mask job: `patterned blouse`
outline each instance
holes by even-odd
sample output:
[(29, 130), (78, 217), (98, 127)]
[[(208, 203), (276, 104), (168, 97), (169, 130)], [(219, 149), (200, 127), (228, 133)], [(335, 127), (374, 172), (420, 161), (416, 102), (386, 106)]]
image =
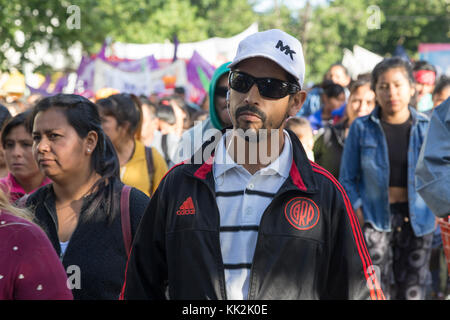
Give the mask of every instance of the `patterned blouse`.
[(0, 213), (0, 300), (73, 300), (71, 291), (67, 285), (67, 275), (53, 247), (45, 234), (37, 225), (18, 217), (5, 213)]

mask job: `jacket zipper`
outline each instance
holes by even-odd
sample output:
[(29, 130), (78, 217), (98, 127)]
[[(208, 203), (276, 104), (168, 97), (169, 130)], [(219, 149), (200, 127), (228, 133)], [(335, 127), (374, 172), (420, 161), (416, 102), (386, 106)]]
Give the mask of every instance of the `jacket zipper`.
[[(49, 214), (53, 222), (56, 232), (57, 241), (59, 249), (60, 252), (59, 257), (62, 263), (62, 252), (58, 235), (58, 225), (56, 220), (52, 212), (47, 205), (47, 204), (44, 199), (44, 206), (47, 211)], [(67, 251), (67, 248), (66, 249)]]
[[(226, 284), (224, 271), (223, 260), (221, 249), (220, 240), (220, 215), (215, 196), (214, 197), (214, 201), (216, 209), (216, 213), (218, 217), (218, 228), (219, 230), (217, 240), (217, 244), (219, 249), (220, 261), (222, 266), (222, 270), (220, 270), (221, 277), (221, 281), (223, 285), (223, 289), (222, 293), (226, 301), (227, 299)], [(287, 190), (276, 196), (265, 210), (262, 215), (259, 226), (261, 227), (263, 220), (266, 214), (273, 205), (274, 202), (282, 196), (292, 190)], [(247, 296), (247, 300), (253, 300), (253, 296), (251, 293), (253, 278), (253, 266), (254, 256), (253, 254), (252, 265), (250, 270), (249, 281), (249, 287)], [(255, 248), (255, 252), (258, 247), (260, 236), (260, 227), (258, 229), (257, 241)], [(214, 196), (215, 192), (212, 192), (211, 188), (207, 185), (210, 191)]]
[[(198, 179), (205, 183), (213, 196), (216, 209), (216, 213), (218, 217), (218, 230), (219, 230), (217, 239), (217, 243), (219, 250), (220, 261), (222, 266), (222, 270), (220, 270), (221, 277), (220, 281), (223, 283), (222, 289), (222, 293), (225, 300), (227, 300), (226, 285), (224, 270), (222, 253), (220, 243), (220, 215), (215, 196), (215, 193), (205, 181)], [(273, 204), (277, 200), (286, 194), (294, 190), (290, 189), (283, 192), (275, 196), (269, 205), (265, 210), (262, 215), (259, 226), (258, 231), (257, 240), (255, 248), (255, 253), (256, 253), (258, 246), (260, 242), (260, 231), (262, 223), (265, 217), (267, 212), (272, 208)], [(249, 287), (247, 296), (247, 300), (254, 300), (254, 295), (252, 294), (254, 271), (254, 256), (253, 254), (252, 265), (250, 270), (249, 281)]]
[(217, 203), (215, 195), (215, 190), (212, 190), (208, 184), (204, 181), (200, 179), (207, 187), (210, 191), (213, 198), (216, 210), (216, 214), (218, 218), (218, 223), (217, 227), (218, 233), (216, 238), (217, 240), (217, 244), (220, 261), (221, 268), (219, 271), (220, 277), (219, 281), (221, 282), (221, 289), (224, 300), (228, 300), (227, 295), (226, 289), (226, 285), (224, 269), (223, 259), (220, 242), (220, 212)]
[(61, 250), (60, 259), (62, 263), (63, 261), (63, 260), (66, 254), (67, 253), (72, 242), (71, 240), (78, 227), (78, 222), (79, 222), (78, 220), (77, 225), (74, 230), (68, 241), (68, 243), (66, 247), (66, 251), (65, 249), (64, 254)]
[[(407, 160), (407, 183), (408, 205), (408, 209), (409, 207), (408, 213), (410, 217), (409, 218), (411, 219), (412, 208), (415, 207), (410, 203), (411, 199), (409, 195), (410, 191), (410, 185), (415, 185), (414, 181), (411, 182), (409, 179), (410, 175), (410, 170), (409, 166), (415, 161), (410, 162), (410, 160), (415, 160), (416, 164), (417, 164), (418, 157), (416, 157), (413, 150), (412, 149), (412, 144), (414, 141), (414, 137), (415, 133), (418, 129), (419, 124), (417, 123), (419, 122), (417, 118), (413, 118), (412, 113), (411, 111), (412, 122), (410, 132), (409, 143), (408, 147)], [(412, 222), (411, 223), (411, 227), (413, 227)], [(422, 143), (421, 146), (423, 144), (423, 140), (422, 139)], [(415, 157), (415, 159), (411, 158)]]
[(222, 289), (222, 293), (224, 297), (224, 300), (228, 300), (227, 295), (226, 286), (225, 273), (223, 259), (220, 242), (220, 216), (219, 209), (217, 205), (217, 203), (215, 200), (216, 212), (216, 213), (218, 217), (218, 230), (219, 230), (217, 238), (217, 243), (219, 250), (220, 262), (221, 268), (220, 272), (222, 285), (221, 284)]
[[(383, 128), (381, 124), (381, 119), (379, 119), (378, 125), (383, 137), (383, 145), (385, 157), (385, 161), (387, 165), (387, 182), (386, 186), (387, 194), (388, 212), (390, 212), (389, 201), (389, 181), (390, 171), (391, 169), (389, 163), (389, 153), (387, 143), (387, 139)], [(392, 228), (390, 221), (390, 218), (389, 221), (389, 227)]]
[[(217, 225), (218, 230), (217, 243), (219, 253), (220, 261), (222, 268), (220, 271), (221, 276), (219, 280), (222, 284), (222, 294), (225, 300), (227, 300), (226, 285), (225, 277), (223, 260), (220, 242), (220, 212), (217, 203), (215, 195), (215, 191), (205, 181), (194, 176), (197, 179), (203, 182), (207, 187), (210, 191), (213, 197), (217, 215), (218, 219), (218, 227)], [(257, 240), (255, 248), (255, 254), (259, 245), (260, 233), (260, 227), (262, 223), (267, 211), (272, 207), (274, 202), (282, 196), (291, 191), (293, 191), (292, 189), (283, 191), (281, 194), (275, 196), (272, 201), (263, 213), (260, 222), (258, 230)], [(251, 293), (252, 286), (254, 274), (254, 262), (253, 264), (254, 258), (253, 254), (252, 265), (250, 270), (249, 281), (249, 287), (247, 296), (247, 300), (253, 299), (253, 295)], [(212, 171), (211, 174), (215, 174)]]
[[(63, 263), (63, 260), (66, 254), (69, 249), (71, 242), (71, 240), (78, 227), (78, 220), (77, 225), (74, 230), (68, 241), (68, 243), (66, 249), (63, 254), (61, 247), (60, 242), (58, 235), (57, 234), (57, 241), (60, 253), (59, 256), (61, 263)], [(55, 226), (56, 232), (58, 234), (58, 226), (56, 221), (53, 215), (45, 202), (44, 201), (44, 205), (46, 209), (50, 215)]]
[(286, 194), (294, 190), (287, 190), (274, 197), (270, 204), (269, 205), (265, 210), (262, 215), (259, 225), (258, 231), (257, 240), (251, 266), (249, 278), (249, 285), (247, 297), (247, 300), (253, 300), (255, 299), (254, 295), (252, 291), (253, 290), (254, 274), (254, 260), (258, 247), (260, 243), (260, 232), (262, 224), (267, 212), (271, 209), (276, 201)]

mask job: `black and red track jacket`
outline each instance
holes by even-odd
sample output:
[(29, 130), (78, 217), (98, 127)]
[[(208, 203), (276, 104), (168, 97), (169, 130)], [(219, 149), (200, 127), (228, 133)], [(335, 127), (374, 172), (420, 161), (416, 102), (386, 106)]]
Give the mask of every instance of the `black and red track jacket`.
[[(289, 176), (263, 214), (259, 226), (258, 237), (251, 268), (248, 299), (384, 299), (357, 219), (345, 191), (336, 179), (324, 169), (309, 161), (299, 139), (289, 130), (293, 146), (293, 161)], [(180, 164), (172, 168), (163, 179), (148, 206), (139, 226), (129, 258), (121, 299), (227, 299), (223, 262), (221, 257), (219, 211), (216, 204), (214, 179), (212, 171), (213, 155), (201, 164)], [(213, 137), (197, 152), (202, 152), (206, 149), (213, 151), (218, 139)]]

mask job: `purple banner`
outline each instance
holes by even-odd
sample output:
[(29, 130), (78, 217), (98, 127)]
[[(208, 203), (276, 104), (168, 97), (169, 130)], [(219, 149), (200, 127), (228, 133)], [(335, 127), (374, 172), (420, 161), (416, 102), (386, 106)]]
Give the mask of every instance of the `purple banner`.
[(84, 55), (77, 71), (77, 78), (76, 87), (75, 91), (79, 93), (81, 92), (90, 91), (94, 90), (95, 62), (96, 59), (100, 59), (106, 63), (110, 65), (123, 71), (130, 72), (137, 72), (146, 68), (149, 68), (149, 70), (155, 70), (159, 68), (158, 62), (153, 55), (137, 60), (130, 60), (112, 61), (105, 56), (105, 50), (104, 45), (98, 54), (92, 58)]
[(48, 87), (51, 81), (51, 77), (47, 74), (46, 79), (42, 85), (38, 88), (34, 88), (27, 85), (27, 87), (30, 91), (31, 94), (37, 94), (41, 95), (45, 97), (61, 93), (68, 82), (68, 75), (64, 75), (62, 76), (58, 79), (52, 92), (48, 91)]
[(215, 70), (215, 67), (210, 64), (195, 50), (193, 54), (187, 65), (186, 63), (188, 81), (191, 87), (189, 91), (190, 95), (190, 100), (200, 104), (207, 92), (205, 88), (200, 75), (198, 74), (200, 69), (209, 81), (212, 77)]
[[(83, 92), (91, 92), (94, 90), (95, 64), (95, 59), (100, 59), (106, 63), (122, 71), (129, 72), (138, 72), (145, 69), (152, 70), (160, 69), (158, 62), (153, 55), (136, 60), (126, 60), (114, 61), (113, 59), (105, 57), (106, 45), (106, 41), (100, 51), (94, 58), (84, 56), (77, 71), (77, 79), (76, 90), (78, 93)], [(197, 101), (201, 100), (206, 94), (205, 84), (211, 79), (215, 70), (215, 67), (205, 60), (198, 52), (194, 51), (193, 55), (186, 65), (187, 78), (189, 83), (187, 90), (191, 99)], [(175, 52), (174, 53), (174, 57), (176, 57)]]
[(197, 68), (201, 68), (201, 69), (209, 79), (211, 79), (215, 70), (214, 66), (211, 65), (200, 55), (195, 50), (193, 54), (186, 66), (187, 70), (188, 81), (195, 87), (200, 90), (204, 90), (202, 82), (198, 73)]

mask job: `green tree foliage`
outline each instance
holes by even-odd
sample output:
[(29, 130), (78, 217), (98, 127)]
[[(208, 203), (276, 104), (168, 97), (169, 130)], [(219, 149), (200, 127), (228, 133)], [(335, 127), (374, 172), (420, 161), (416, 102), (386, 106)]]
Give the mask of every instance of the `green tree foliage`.
[[(48, 42), (51, 48), (58, 49), (66, 49), (79, 38), (79, 33), (72, 29), (65, 28), (65, 22), (68, 16), (67, 9), (70, 5), (68, 2), (58, 1), (41, 1), (37, 0), (17, 1), (0, 0), (0, 69), (7, 69), (8, 65), (4, 56), (5, 52), (15, 50), (20, 56), (21, 63), (28, 61), (28, 51), (35, 49), (35, 43)], [(21, 36), (18, 37), (17, 31), (21, 31)]]
[(380, 29), (373, 29), (368, 31), (365, 41), (366, 46), (372, 50), (381, 54), (393, 52), (399, 40), (411, 56), (415, 55), (419, 43), (447, 42), (450, 37), (450, 2), (447, 0), (429, 0), (425, 1), (413, 0), (398, 0), (394, 1), (384, 0), (377, 0), (372, 3), (380, 7), (382, 18)]
[(196, 41), (207, 38), (207, 19), (197, 16), (197, 8), (191, 5), (188, 0), (170, 0), (160, 1), (138, 0), (134, 1), (118, 0), (101, 0), (106, 8), (108, 3), (114, 2), (114, 6), (110, 4), (108, 10), (104, 9), (102, 13), (108, 24), (105, 31), (107, 35), (117, 41), (139, 43), (163, 42), (166, 40), (172, 40), (175, 33), (178, 37), (179, 41), (184, 42)]
[(316, 82), (321, 81), (323, 76), (331, 64), (341, 61), (344, 47), (352, 50), (354, 45), (359, 45), (365, 48), (365, 41), (368, 31), (366, 22), (369, 17), (366, 11), (368, 1), (364, 1), (336, 0), (328, 6), (315, 8), (311, 17), (311, 26), (309, 30), (306, 57), (306, 63), (311, 68), (307, 71), (308, 79)]
[(204, 18), (207, 22), (205, 29), (207, 33), (207, 37), (229, 37), (238, 34), (248, 27), (254, 22), (258, 20), (258, 15), (252, 10), (252, 1), (234, 0), (190, 0), (191, 4), (197, 8), (197, 15)]
[[(142, 43), (172, 41), (174, 33), (181, 42), (201, 41), (211, 37), (230, 37), (240, 32), (256, 21), (261, 29), (280, 28), (299, 38), (303, 43), (307, 68), (307, 81), (320, 81), (329, 65), (342, 59), (343, 48), (351, 49), (356, 44), (384, 56), (393, 52), (397, 43), (402, 43), (411, 57), (416, 56), (418, 44), (422, 42), (447, 42), (450, 35), (449, 18), (450, 5), (448, 0), (340, 0), (328, 1), (323, 6), (313, 6), (317, 1), (305, 0), (306, 7), (294, 13), (284, 4), (284, 0), (273, 0), (274, 8), (264, 13), (257, 13), (252, 9), (258, 2), (271, 0), (78, 0), (15, 0), (0, 0), (0, 69), (9, 69), (3, 54), (9, 50), (14, 50), (21, 55), (21, 64), (27, 61), (28, 51), (38, 43), (45, 41), (49, 43), (50, 50), (59, 49), (66, 50), (76, 42), (80, 42), (87, 53), (97, 52), (106, 37), (110, 37), (116, 41)], [(80, 28), (69, 28), (67, 22), (73, 14), (67, 10), (73, 4), (78, 6), (80, 15)], [(374, 12), (369, 10), (371, 5), (379, 9), (379, 28), (373, 28)], [(22, 39), (17, 39), (16, 33), (19, 29), (22, 33)]]
[[(24, 0), (18, 1), (0, 0), (0, 69), (9, 69), (5, 55), (6, 50), (14, 50), (21, 55), (19, 67), (28, 60), (27, 53), (36, 43), (49, 42), (50, 50), (59, 49), (66, 50), (76, 42), (80, 42), (87, 53), (93, 53), (98, 51), (105, 38), (109, 37), (117, 41), (137, 43), (146, 43), (171, 41), (176, 33), (180, 42), (188, 42), (199, 41), (215, 36), (228, 37), (240, 32), (257, 20), (257, 16), (248, 2), (240, 0), (221, 1), (217, 0), (79, 0), (75, 1), (63, 0), (44, 1), (40, 0)], [(73, 15), (68, 9), (73, 3), (79, 8), (80, 18), (79, 28), (70, 28), (67, 23)], [(23, 34), (26, 41), (16, 41), (15, 36), (19, 29)]]
[(299, 18), (290, 25), (290, 31), (294, 34), (302, 34), (297, 38), (301, 39), (306, 48), (305, 57), (307, 65), (307, 80), (318, 82), (331, 64), (342, 60), (344, 47), (352, 50), (354, 45), (359, 45), (382, 56), (388, 56), (393, 54), (397, 44), (402, 44), (411, 58), (417, 58), (418, 43), (448, 42), (450, 34), (450, 3), (446, 0), (395, 0), (334, 0), (323, 6), (314, 7), (309, 20), (309, 27), (305, 33), (304, 22), (300, 11)]

